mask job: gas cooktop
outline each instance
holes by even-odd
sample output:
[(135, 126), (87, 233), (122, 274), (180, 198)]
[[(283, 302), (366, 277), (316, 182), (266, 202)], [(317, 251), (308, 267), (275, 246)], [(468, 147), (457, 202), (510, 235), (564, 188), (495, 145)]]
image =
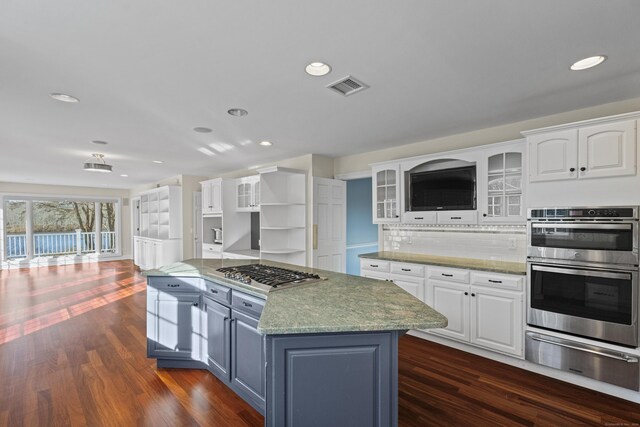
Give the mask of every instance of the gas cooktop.
[(241, 282), (241, 283), (250, 284), (256, 282), (274, 289), (297, 284), (307, 283), (320, 280), (327, 280), (316, 274), (307, 273), (288, 269), (260, 264), (250, 264), (238, 266), (218, 268), (216, 271), (224, 274), (225, 278)]

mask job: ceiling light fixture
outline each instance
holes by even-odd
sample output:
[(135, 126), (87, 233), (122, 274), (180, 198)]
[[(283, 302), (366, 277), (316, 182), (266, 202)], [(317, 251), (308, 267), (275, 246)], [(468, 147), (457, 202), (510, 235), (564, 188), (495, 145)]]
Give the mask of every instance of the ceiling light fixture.
[(92, 140), (91, 142), (92, 144), (101, 145), (107, 145), (108, 143), (107, 141), (97, 140)]
[(59, 93), (50, 93), (49, 96), (54, 99), (58, 101), (70, 103), (78, 103), (79, 99), (73, 96), (67, 94)]
[(121, 174), (120, 177), (128, 177), (128, 174)]
[(159, 160), (154, 160), (151, 162), (158, 164), (160, 164), (165, 163), (163, 161)]
[(91, 158), (86, 161), (83, 168), (85, 171), (109, 173), (112, 172), (112, 165), (107, 164), (104, 159), (104, 154), (94, 153)]
[(273, 144), (269, 141), (262, 141), (258, 143), (260, 144), (258, 145), (265, 146), (272, 146)]
[(203, 147), (200, 147), (199, 149), (198, 147), (198, 151), (206, 155), (211, 157), (216, 155), (217, 154), (207, 148)]
[(240, 108), (233, 108), (228, 110), (228, 114), (238, 117), (243, 117), (247, 115), (248, 113), (248, 111)]
[(591, 57), (585, 58), (575, 62), (570, 66), (570, 70), (579, 71), (589, 69), (594, 67), (604, 62), (608, 57), (604, 55), (597, 55)]
[(193, 131), (200, 133), (208, 133), (212, 132), (212, 129), (207, 127), (195, 127), (194, 126)]
[(329, 65), (322, 62), (313, 62), (308, 64), (305, 69), (306, 73), (312, 76), (323, 76), (327, 74), (331, 71), (331, 67)]

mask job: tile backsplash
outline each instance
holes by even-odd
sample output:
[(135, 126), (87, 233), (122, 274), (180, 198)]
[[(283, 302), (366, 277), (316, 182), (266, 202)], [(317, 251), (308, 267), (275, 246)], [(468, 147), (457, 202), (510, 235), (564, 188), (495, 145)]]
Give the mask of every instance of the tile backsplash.
[(526, 226), (436, 226), (414, 225), (384, 225), (383, 230), (383, 246), (381, 250), (387, 251), (417, 253), (421, 254), (517, 262), (526, 262)]

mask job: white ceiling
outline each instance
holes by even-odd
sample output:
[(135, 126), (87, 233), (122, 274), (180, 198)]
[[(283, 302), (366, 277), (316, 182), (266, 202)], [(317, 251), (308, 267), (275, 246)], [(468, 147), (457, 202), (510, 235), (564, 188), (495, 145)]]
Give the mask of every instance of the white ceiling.
[[(0, 4), (0, 181), (128, 188), (178, 174), (210, 175), (308, 153), (336, 156), (368, 151), (640, 96), (640, 1), (558, 0), (442, 0), (390, 1), (368, 0), (252, 0), (134, 0), (3, 0)], [(325, 86), (350, 74), (371, 87), (348, 98), (329, 91)], [(91, 174), (80, 169), (91, 152), (102, 152), (114, 167), (114, 174)], [(603, 65), (585, 72), (569, 72), (568, 67), (575, 60), (602, 52), (610, 58)], [(328, 62), (334, 70), (324, 78), (305, 75), (305, 64), (319, 59)], [(64, 104), (47, 97), (51, 92), (64, 92), (82, 99), (78, 104)], [(236, 119), (225, 112), (233, 106), (248, 109), (249, 116)], [(213, 128), (210, 134), (194, 133), (196, 125)], [(211, 158), (196, 150), (206, 146), (217, 154)], [(259, 147), (257, 141), (272, 140), (274, 147)], [(96, 139), (110, 142), (106, 147), (89, 144)], [(165, 160), (161, 166), (150, 162), (155, 159)]]

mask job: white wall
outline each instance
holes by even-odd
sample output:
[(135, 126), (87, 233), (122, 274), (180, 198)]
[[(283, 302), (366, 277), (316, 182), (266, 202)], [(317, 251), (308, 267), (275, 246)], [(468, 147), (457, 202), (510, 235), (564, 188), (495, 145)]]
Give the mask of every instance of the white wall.
[(58, 196), (76, 196), (99, 197), (118, 197), (123, 199), (120, 208), (120, 238), (122, 254), (123, 258), (131, 258), (131, 226), (130, 195), (129, 190), (70, 186), (66, 186), (35, 184), (20, 183), (0, 182), (0, 194), (22, 194), (35, 195)]

